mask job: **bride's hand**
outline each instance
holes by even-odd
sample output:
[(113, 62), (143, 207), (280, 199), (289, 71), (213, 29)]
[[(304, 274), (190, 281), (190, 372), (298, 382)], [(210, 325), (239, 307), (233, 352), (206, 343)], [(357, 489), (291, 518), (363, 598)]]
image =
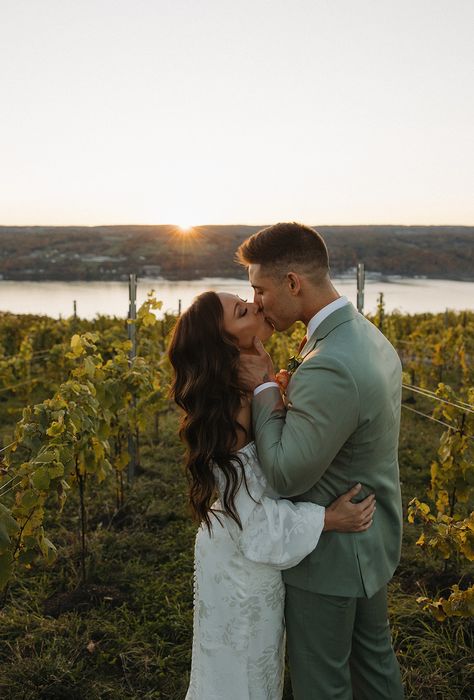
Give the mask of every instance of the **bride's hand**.
[(275, 381), (275, 374), (272, 361), (269, 355), (265, 350), (261, 341), (256, 337), (254, 337), (254, 344), (250, 352), (241, 351), (239, 365), (239, 380), (242, 387), (251, 393), (260, 384), (271, 381)]
[(352, 503), (351, 499), (355, 497), (360, 491), (362, 485), (358, 484), (346, 493), (337, 498), (325, 511), (325, 519), (324, 530), (332, 530), (340, 532), (361, 532), (366, 530), (372, 525), (374, 513), (376, 508), (375, 501), (375, 495), (371, 494), (359, 503)]

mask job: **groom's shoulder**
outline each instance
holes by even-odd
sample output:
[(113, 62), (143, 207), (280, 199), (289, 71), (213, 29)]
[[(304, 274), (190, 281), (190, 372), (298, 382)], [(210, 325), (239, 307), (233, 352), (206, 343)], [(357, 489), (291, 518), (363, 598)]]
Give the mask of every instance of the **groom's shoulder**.
[(349, 337), (352, 347), (354, 343), (365, 341), (370, 342), (371, 337), (376, 329), (372, 323), (361, 314), (353, 309), (351, 314), (350, 310), (344, 318), (334, 319), (334, 323), (332, 327), (327, 329), (327, 332), (321, 340), (325, 346), (333, 346), (349, 351), (347, 345)]
[(370, 343), (376, 340), (389, 342), (373, 322), (360, 313), (354, 310), (354, 313), (349, 317), (345, 323), (342, 323), (334, 328), (333, 340), (337, 343), (339, 335), (344, 336), (352, 336), (354, 342), (365, 342)]
[(364, 358), (385, 346), (392, 346), (388, 340), (373, 323), (355, 310), (353, 314), (330, 329), (324, 337), (318, 340), (312, 352), (308, 353), (306, 360), (319, 361), (326, 357), (330, 357), (347, 365), (351, 365), (354, 361), (358, 363)]

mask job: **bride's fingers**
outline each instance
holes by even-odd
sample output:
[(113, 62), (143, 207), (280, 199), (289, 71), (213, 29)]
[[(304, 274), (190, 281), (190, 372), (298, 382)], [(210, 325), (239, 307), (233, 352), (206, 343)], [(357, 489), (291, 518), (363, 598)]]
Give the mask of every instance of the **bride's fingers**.
[(373, 520), (372, 518), (362, 524), (354, 531), (359, 532), (365, 531), (369, 529), (373, 522)]
[(361, 520), (361, 524), (365, 524), (364, 525), (369, 522), (372, 522), (374, 517), (375, 509), (374, 510), (369, 512), (365, 514), (364, 515)]
[(340, 497), (342, 500), (349, 501), (357, 495), (360, 491), (362, 487), (360, 483), (358, 483), (350, 489), (346, 494), (344, 494)]
[(254, 336), (254, 346), (258, 353), (261, 357), (265, 357), (268, 355), (265, 349), (261, 340), (256, 336)]
[(362, 513), (366, 516), (375, 512), (376, 508), (376, 503), (374, 502), (367, 507), (368, 508), (363, 509)]
[(370, 505), (374, 500), (375, 502), (375, 494), (372, 493), (361, 501), (360, 500), (359, 505), (363, 505), (365, 506)]
[(375, 507), (374, 509), (364, 513), (361, 513), (359, 516), (358, 523), (358, 527), (362, 529), (367, 529), (372, 524), (375, 510)]
[(366, 513), (370, 512), (374, 510), (376, 506), (376, 502), (374, 497), (373, 499), (369, 501), (366, 504), (364, 501), (359, 504), (364, 506), (361, 509), (361, 513)]
[(364, 518), (363, 523), (365, 525), (363, 526), (372, 524), (374, 517), (374, 512), (373, 512), (369, 514), (368, 515), (368, 516)]

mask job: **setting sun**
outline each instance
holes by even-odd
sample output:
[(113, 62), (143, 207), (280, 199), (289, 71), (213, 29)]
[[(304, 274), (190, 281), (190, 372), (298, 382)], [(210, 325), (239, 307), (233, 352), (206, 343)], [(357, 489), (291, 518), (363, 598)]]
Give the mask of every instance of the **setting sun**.
[(183, 255), (186, 250), (188, 252), (192, 248), (201, 240), (202, 234), (199, 227), (195, 227), (188, 224), (174, 224), (170, 232), (171, 236), (180, 241), (181, 251)]

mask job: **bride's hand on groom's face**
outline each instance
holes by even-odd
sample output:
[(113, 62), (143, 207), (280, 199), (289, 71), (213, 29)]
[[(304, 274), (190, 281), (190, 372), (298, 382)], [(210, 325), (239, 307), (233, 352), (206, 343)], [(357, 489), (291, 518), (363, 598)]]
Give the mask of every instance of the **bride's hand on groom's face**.
[(254, 339), (254, 352), (249, 352), (241, 351), (240, 358), (240, 363), (239, 376), (241, 384), (248, 391), (252, 391), (258, 386), (263, 383), (271, 381), (275, 381), (275, 374), (273, 364), (271, 358), (265, 350), (261, 341), (256, 336)]

